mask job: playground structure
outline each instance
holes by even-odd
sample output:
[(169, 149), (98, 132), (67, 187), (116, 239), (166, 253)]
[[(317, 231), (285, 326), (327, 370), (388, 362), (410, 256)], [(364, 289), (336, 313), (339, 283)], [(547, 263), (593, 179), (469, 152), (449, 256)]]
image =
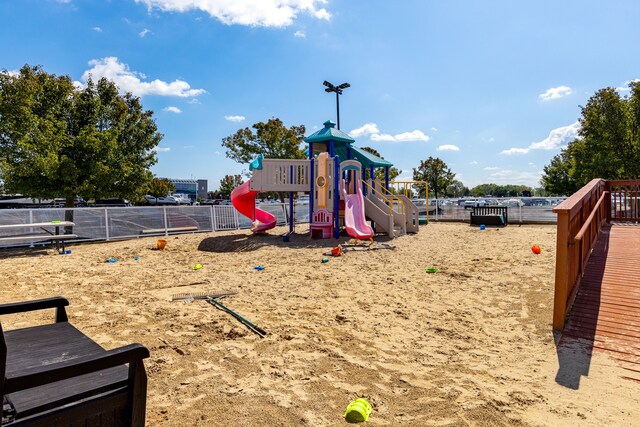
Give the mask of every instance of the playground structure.
[[(255, 197), (258, 192), (289, 192), (289, 217), (293, 218), (293, 200), (295, 192), (309, 192), (310, 233), (312, 237), (325, 238), (339, 238), (342, 223), (350, 236), (360, 239), (371, 239), (376, 231), (385, 233), (391, 238), (418, 231), (419, 221), (417, 207), (404, 195), (396, 195), (389, 191), (389, 168), (393, 165), (387, 161), (366, 151), (352, 145), (355, 140), (335, 127), (334, 122), (326, 121), (323, 128), (306, 138), (309, 159), (266, 159), (261, 155), (250, 164), (251, 179), (232, 191), (231, 198), (232, 204), (239, 212), (253, 221), (252, 232), (259, 233), (275, 227), (276, 221), (273, 215), (256, 207)], [(385, 183), (373, 179), (375, 168), (385, 168)], [(291, 220), (289, 234), (293, 233), (293, 224)], [(371, 219), (372, 225), (367, 224), (367, 218)]]

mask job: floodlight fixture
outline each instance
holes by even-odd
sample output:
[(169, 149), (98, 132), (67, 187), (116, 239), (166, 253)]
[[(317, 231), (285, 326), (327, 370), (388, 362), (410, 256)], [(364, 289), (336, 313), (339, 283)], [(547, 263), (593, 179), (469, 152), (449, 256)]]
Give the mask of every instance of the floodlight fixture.
[(346, 82), (336, 86), (325, 80), (323, 83), (324, 86), (326, 86), (325, 92), (335, 92), (336, 94), (337, 119), (337, 128), (340, 129), (340, 125), (339, 104), (339, 97), (343, 92), (343, 90), (352, 86)]

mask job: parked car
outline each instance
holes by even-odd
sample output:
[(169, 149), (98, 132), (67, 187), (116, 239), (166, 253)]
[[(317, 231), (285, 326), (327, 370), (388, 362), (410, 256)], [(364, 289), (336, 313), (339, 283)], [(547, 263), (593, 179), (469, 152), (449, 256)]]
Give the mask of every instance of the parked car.
[(465, 200), (463, 204), (463, 205), (465, 209), (469, 209), (473, 207), (482, 207), (487, 205), (488, 204), (486, 200), (480, 199), (477, 200), (475, 199), (471, 200)]
[(175, 199), (176, 203), (180, 205), (185, 204), (191, 205), (193, 203), (192, 202), (188, 195), (179, 193), (175, 193), (170, 196)]
[(127, 207), (132, 205), (129, 200), (118, 198), (108, 198), (106, 199), (100, 199), (96, 200), (93, 206), (96, 207)]
[(176, 200), (173, 196), (160, 197), (156, 197), (149, 195), (145, 195), (144, 197), (150, 205), (176, 205), (178, 204)]

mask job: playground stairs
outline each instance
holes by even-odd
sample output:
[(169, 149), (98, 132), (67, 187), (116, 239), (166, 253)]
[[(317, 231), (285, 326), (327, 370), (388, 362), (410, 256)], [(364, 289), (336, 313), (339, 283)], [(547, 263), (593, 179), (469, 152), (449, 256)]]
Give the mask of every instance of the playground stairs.
[(406, 222), (405, 215), (401, 212), (396, 211), (385, 202), (381, 196), (374, 192), (369, 191), (365, 200), (365, 215), (374, 222), (377, 230), (385, 232), (391, 238), (397, 237), (406, 234)]
[(401, 194), (394, 195), (403, 202), (405, 209), (406, 233), (417, 233), (419, 230), (419, 213), (418, 209), (409, 198)]

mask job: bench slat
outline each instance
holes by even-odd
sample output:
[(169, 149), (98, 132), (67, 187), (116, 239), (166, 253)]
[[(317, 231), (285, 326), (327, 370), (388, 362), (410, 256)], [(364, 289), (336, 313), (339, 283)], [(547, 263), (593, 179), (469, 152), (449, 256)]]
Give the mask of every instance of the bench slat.
[(75, 239), (79, 237), (74, 234), (57, 235), (41, 234), (33, 234), (31, 235), (8, 236), (0, 237), (0, 242), (5, 241), (37, 241), (58, 240), (62, 240)]
[(197, 231), (198, 227), (193, 226), (191, 227), (179, 227), (164, 229), (165, 228), (159, 229), (148, 229), (142, 230), (141, 229), (140, 234), (164, 234), (166, 230), (167, 233), (177, 232)]

